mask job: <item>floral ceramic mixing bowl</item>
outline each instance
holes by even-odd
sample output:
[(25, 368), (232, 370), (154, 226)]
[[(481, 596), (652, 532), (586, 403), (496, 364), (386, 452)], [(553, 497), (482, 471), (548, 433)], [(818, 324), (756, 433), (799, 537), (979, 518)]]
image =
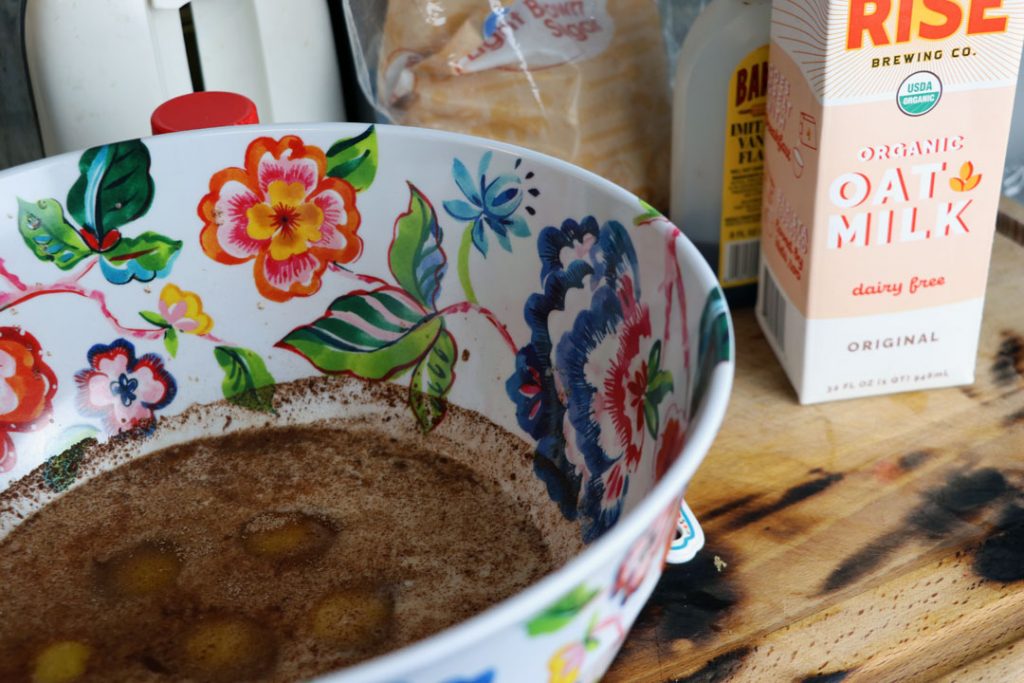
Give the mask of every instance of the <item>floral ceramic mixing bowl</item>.
[[(733, 341), (727, 309), (711, 272), (691, 244), (663, 217), (624, 190), (568, 164), (511, 146), (428, 130), (333, 124), (219, 129), (117, 143), (38, 162), (0, 174), (0, 218), (6, 231), (0, 255), (0, 491), (25, 482), (49, 500), (83, 481), (76, 442), (143, 430), (194, 405), (228, 399), (255, 413), (274, 410), (275, 385), (325, 373), (406, 385), (410, 420), (426, 433), (443, 424), (449, 404), (471, 408), (531, 444), (534, 474), (565, 519), (576, 520), (587, 550), (528, 590), (435, 637), (327, 678), (332, 680), (449, 683), (593, 681), (605, 671), (657, 580), (672, 545), (683, 555), (689, 536), (677, 533), (682, 491), (713, 440), (725, 412), (733, 371)], [(0, 534), (6, 534), (28, 509), (0, 515)]]

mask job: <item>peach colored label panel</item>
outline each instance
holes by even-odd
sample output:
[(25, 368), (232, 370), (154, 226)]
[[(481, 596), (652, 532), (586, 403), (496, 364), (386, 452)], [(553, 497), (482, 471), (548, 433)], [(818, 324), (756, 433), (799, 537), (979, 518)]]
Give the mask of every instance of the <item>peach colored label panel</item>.
[(810, 253), (810, 232), (814, 216), (820, 130), (821, 108), (802, 76), (800, 70), (787, 53), (773, 43), (770, 50), (769, 94), (766, 106), (765, 167), (765, 183), (762, 210), (762, 258), (769, 264), (776, 275), (779, 285), (798, 309), (806, 313), (808, 265)]
[(830, 153), (821, 159), (816, 218), (811, 243), (812, 275), (808, 314), (810, 318), (858, 316), (942, 305), (982, 296), (985, 287), (1009, 123), (1006, 113), (1012, 106), (1013, 92), (1011, 87), (944, 93), (933, 111), (919, 118), (900, 114), (893, 100), (826, 108)]

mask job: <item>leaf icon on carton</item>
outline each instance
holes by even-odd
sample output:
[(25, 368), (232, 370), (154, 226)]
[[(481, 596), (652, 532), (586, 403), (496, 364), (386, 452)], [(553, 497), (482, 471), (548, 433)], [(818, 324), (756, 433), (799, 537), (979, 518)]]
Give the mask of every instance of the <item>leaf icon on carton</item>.
[(982, 174), (974, 175), (974, 168), (972, 162), (968, 161), (963, 163), (960, 169), (958, 177), (950, 178), (949, 182), (952, 189), (957, 192), (964, 192), (973, 190), (980, 182), (982, 178)]

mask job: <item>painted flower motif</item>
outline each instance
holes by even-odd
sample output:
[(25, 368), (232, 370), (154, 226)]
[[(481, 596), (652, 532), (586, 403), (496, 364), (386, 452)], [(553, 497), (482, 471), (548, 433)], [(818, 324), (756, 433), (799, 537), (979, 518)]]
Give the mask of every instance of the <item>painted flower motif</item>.
[(117, 433), (141, 426), (146, 427), (152, 423), (155, 411), (167, 406), (176, 395), (176, 382), (166, 370), (162, 360), (158, 355), (150, 353), (136, 358), (134, 344), (124, 339), (118, 339), (109, 345), (96, 344), (88, 352), (89, 367), (76, 373), (75, 380), (79, 391), (78, 395), (79, 407), (83, 413), (101, 417), (109, 433)]
[(618, 569), (611, 593), (612, 597), (621, 596), (621, 602), (625, 603), (641, 586), (653, 567), (655, 558), (663, 560), (667, 553), (671, 542), (678, 517), (678, 506), (673, 504), (655, 520), (645, 533), (632, 544), (623, 559)]
[(174, 284), (168, 284), (162, 290), (159, 298), (158, 309), (161, 316), (168, 326), (172, 327), (181, 332), (202, 336), (209, 333), (213, 326), (213, 319), (203, 311), (201, 298), (195, 293), (182, 290)]
[(17, 459), (10, 433), (34, 431), (44, 425), (52, 410), (52, 400), (57, 389), (57, 379), (52, 369), (43, 361), (40, 344), (32, 335), (16, 327), (0, 327), (0, 472), (11, 471)]
[(667, 417), (662, 431), (658, 438), (658, 444), (655, 459), (655, 481), (659, 481), (680, 454), (685, 444), (687, 435), (686, 427), (687, 421), (682, 411), (677, 405), (673, 404), (666, 412)]
[(464, 164), (458, 158), (453, 161), (453, 178), (466, 200), (457, 199), (442, 202), (445, 209), (454, 219), (472, 222), (471, 231), (473, 244), (482, 255), (486, 256), (489, 248), (485, 227), (491, 230), (501, 247), (511, 253), (510, 234), (517, 237), (530, 236), (529, 228), (523, 217), (514, 214), (524, 200), (519, 177), (513, 174), (502, 174), (488, 181), (486, 173), (492, 157), (492, 152), (486, 152), (479, 162), (477, 179), (473, 178)]
[(580, 670), (586, 659), (587, 650), (583, 643), (570, 643), (558, 649), (548, 661), (549, 683), (578, 683)]
[(622, 225), (612, 220), (599, 227), (593, 216), (580, 221), (566, 220), (560, 228), (544, 228), (538, 243), (544, 292), (531, 295), (526, 304), (525, 318), (532, 331), (531, 342), (517, 353), (515, 374), (506, 381), (506, 392), (516, 404), (519, 426), (538, 442), (533, 465), (567, 519), (583, 514), (583, 537), (588, 543), (617, 521), (628, 488), (629, 476), (638, 468), (647, 435), (656, 435), (660, 426), (658, 405), (673, 388), (671, 375), (660, 368), (660, 341), (652, 339), (651, 313), (640, 297), (638, 262), (632, 242)]
[(549, 683), (578, 683), (582, 678), (581, 673), (589, 657), (599, 656), (596, 660), (591, 661), (589, 674), (591, 678), (595, 669), (602, 670), (610, 664), (610, 655), (614, 650), (614, 645), (625, 639), (625, 632), (620, 615), (615, 614), (602, 618), (596, 612), (592, 617), (581, 640), (568, 643), (557, 649), (548, 662)]
[(282, 302), (298, 296), (309, 296), (320, 290), (322, 274), (330, 262), (349, 263), (358, 258), (362, 250), (362, 240), (357, 234), (361, 218), (356, 206), (356, 191), (348, 181), (325, 175), (327, 162), (324, 152), (316, 146), (306, 146), (297, 136), (286, 136), (278, 140), (263, 136), (250, 143), (245, 156), (245, 168), (232, 167), (219, 171), (210, 179), (210, 191), (201, 201), (198, 212), (204, 223), (200, 237), (203, 250), (210, 258), (231, 266), (254, 260), (254, 276), (257, 289), (266, 299)]

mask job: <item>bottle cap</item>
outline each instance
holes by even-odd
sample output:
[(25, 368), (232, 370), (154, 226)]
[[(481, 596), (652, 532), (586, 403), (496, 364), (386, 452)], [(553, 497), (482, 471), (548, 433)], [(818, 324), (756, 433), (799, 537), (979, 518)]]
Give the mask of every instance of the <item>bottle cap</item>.
[(230, 92), (208, 91), (190, 93), (173, 98), (158, 106), (151, 116), (151, 126), (153, 135), (206, 128), (259, 123), (258, 113), (255, 104), (248, 98), (240, 94)]

